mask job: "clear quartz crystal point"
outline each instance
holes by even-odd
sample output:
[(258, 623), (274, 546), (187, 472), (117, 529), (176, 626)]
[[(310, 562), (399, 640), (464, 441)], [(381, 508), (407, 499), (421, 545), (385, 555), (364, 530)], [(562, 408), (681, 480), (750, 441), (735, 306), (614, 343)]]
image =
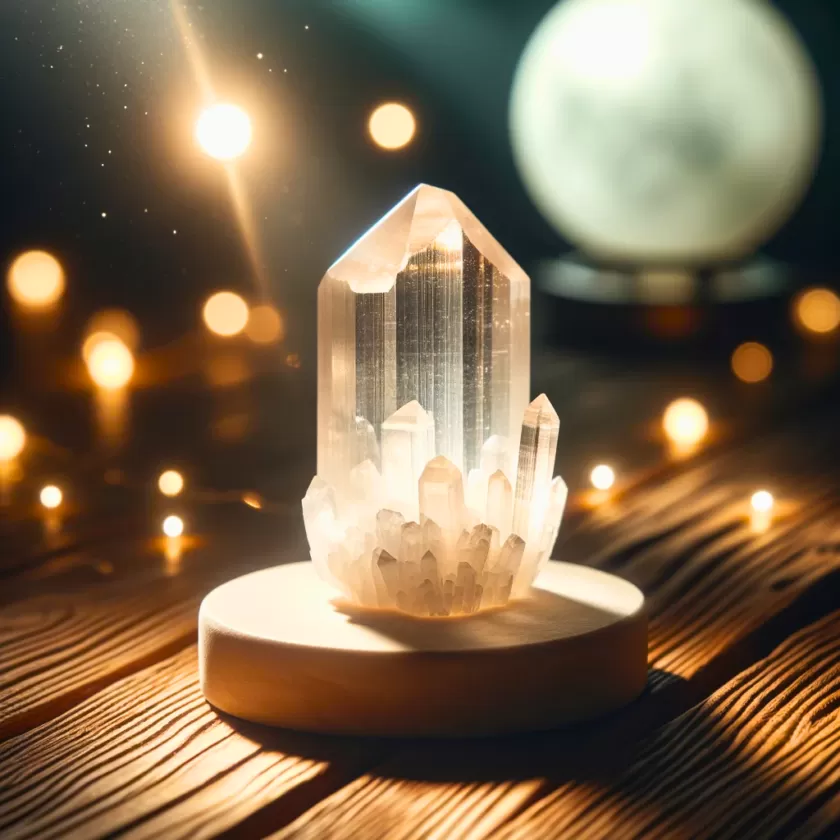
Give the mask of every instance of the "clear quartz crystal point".
[(382, 423), (408, 402), (416, 401), (435, 419), (435, 454), (444, 455), (465, 473), (480, 466), (481, 448), (492, 435), (507, 437), (515, 453), (528, 396), (530, 373), (530, 293), (528, 277), (454, 193), (421, 184), (355, 244), (326, 272), (318, 291), (318, 474), (343, 494), (350, 469), (359, 461), (369, 459), (385, 473), (377, 457), (382, 445)]
[(406, 516), (417, 518), (417, 485), (425, 466), (434, 456), (434, 424), (432, 418), (416, 400), (403, 406), (383, 422), (381, 436), (382, 470), (388, 496)]
[(539, 532), (549, 500), (549, 491), (553, 475), (560, 421), (558, 415), (544, 393), (536, 398), (525, 411), (520, 440), (518, 468), (514, 503), (513, 532), (527, 542), (531, 537), (533, 531)]
[(465, 506), (462, 474), (459, 469), (445, 457), (438, 456), (427, 464), (419, 480), (419, 505), (421, 517), (430, 520), (438, 526), (444, 534), (453, 535), (461, 532), (465, 518)]
[(421, 184), (328, 269), (318, 290), (318, 472), (302, 502), (311, 554), (318, 573), (360, 606), (396, 610), (428, 620), (468, 615), (482, 609), (504, 606), (511, 598), (525, 597), (556, 539), (568, 492), (561, 478), (552, 479), (560, 421), (545, 395), (528, 404), (530, 369), (530, 294), (527, 276), (454, 194)]

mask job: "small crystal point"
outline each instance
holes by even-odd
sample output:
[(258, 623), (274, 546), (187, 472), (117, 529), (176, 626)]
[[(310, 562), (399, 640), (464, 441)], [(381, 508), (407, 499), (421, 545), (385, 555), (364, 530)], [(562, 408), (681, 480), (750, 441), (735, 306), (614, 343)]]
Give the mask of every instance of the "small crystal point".
[(404, 522), (404, 517), (398, 512), (382, 509), (376, 515), (376, 535), (379, 546), (392, 556), (399, 556)]
[(548, 496), (553, 474), (560, 420), (548, 398), (543, 393), (528, 406), (524, 416), (520, 441), (519, 457), (513, 516), (513, 531), (526, 541), (530, 539), (534, 530), (539, 531), (548, 502)]
[(458, 535), (462, 529), (465, 513), (463, 482), (461, 472), (453, 463), (443, 456), (439, 456), (427, 464), (420, 478), (419, 485), (419, 503), (421, 516), (434, 521), (445, 534)]
[(395, 605), (397, 602), (397, 598), (400, 587), (399, 566), (398, 562), (389, 552), (384, 549), (377, 549), (373, 556), (374, 562), (378, 569), (384, 582), (389, 600)]
[(489, 525), (497, 529), (502, 538), (506, 538), (511, 530), (513, 507), (513, 494), (510, 482), (504, 472), (498, 470), (490, 478), (488, 486), (486, 512), (486, 520)]
[(389, 416), (382, 424), (382, 470), (388, 494), (407, 516), (416, 516), (417, 484), (426, 465), (434, 456), (434, 422), (418, 401), (411, 401)]

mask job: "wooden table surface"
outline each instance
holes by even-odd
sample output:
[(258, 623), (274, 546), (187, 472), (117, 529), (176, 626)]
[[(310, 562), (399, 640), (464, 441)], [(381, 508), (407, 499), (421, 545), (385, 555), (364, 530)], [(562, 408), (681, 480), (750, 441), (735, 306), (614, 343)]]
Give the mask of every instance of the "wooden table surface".
[[(548, 391), (563, 419), (558, 467), (576, 492), (554, 556), (609, 570), (641, 586), (650, 602), (649, 686), (638, 702), (605, 720), (574, 728), (519, 737), (465, 741), (394, 741), (323, 737), (250, 725), (218, 713), (203, 700), (197, 681), (195, 635), (198, 603), (212, 586), (243, 571), (306, 556), (298, 503), (313, 470), (311, 387), (301, 384), (249, 386), (256, 439), (219, 448), (194, 434), (179, 407), (149, 398), (137, 408), (134, 428), (177, 417), (190, 484), (185, 497), (169, 504), (153, 493), (154, 449), (78, 460), (76, 445), (36, 447), (2, 519), (0, 573), (0, 834), (3, 838), (98, 837), (468, 838), (779, 837), (840, 837), (840, 479), (837, 456), (840, 409), (829, 392), (806, 387), (797, 373), (755, 390), (712, 376), (641, 367), (633, 373), (548, 352), (534, 359), (536, 387)], [(667, 399), (687, 390), (704, 398), (715, 420), (708, 445), (686, 460), (668, 460), (654, 429)], [(77, 486), (59, 527), (48, 528), (27, 494), (58, 461)], [(599, 505), (584, 490), (586, 468), (604, 458), (618, 465), (622, 486)], [(164, 512), (182, 512), (189, 526), (177, 559), (155, 533)], [(749, 515), (749, 495), (764, 485), (776, 493), (773, 521), (761, 528)], [(262, 509), (241, 504), (244, 490), (260, 492)], [(235, 389), (220, 400), (238, 406)]]

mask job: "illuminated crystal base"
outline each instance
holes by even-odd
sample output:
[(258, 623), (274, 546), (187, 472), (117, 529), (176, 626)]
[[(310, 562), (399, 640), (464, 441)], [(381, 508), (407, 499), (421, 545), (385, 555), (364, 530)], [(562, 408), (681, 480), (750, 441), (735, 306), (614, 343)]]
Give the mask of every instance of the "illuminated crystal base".
[(544, 394), (533, 401), (525, 412), (515, 475), (510, 475), (512, 460), (507, 439), (491, 435), (482, 448), (480, 466), (469, 473), (465, 482), (461, 470), (444, 456), (434, 457), (435, 433), (433, 418), (415, 401), (405, 405), (382, 423), (382, 474), (370, 459), (351, 468), (344, 492), (315, 476), (301, 505), (312, 558), (319, 575), (357, 605), (433, 617), (460, 616), (507, 604), (511, 597), (524, 596), (552, 549), (560, 526), (568, 492), (562, 478), (552, 476), (560, 420)]
[(452, 620), (422, 620), (392, 611), (361, 609), (349, 604), (316, 575), (312, 563), (302, 562), (251, 573), (218, 587), (203, 600), (199, 616), (199, 665), (202, 690), (209, 702), (222, 711), (254, 722), (316, 732), (395, 736), (470, 736), (552, 728), (602, 716), (630, 702), (643, 691), (647, 676), (647, 626), (643, 595), (636, 587), (616, 577), (582, 566), (548, 561), (527, 598), (512, 601), (508, 607)]

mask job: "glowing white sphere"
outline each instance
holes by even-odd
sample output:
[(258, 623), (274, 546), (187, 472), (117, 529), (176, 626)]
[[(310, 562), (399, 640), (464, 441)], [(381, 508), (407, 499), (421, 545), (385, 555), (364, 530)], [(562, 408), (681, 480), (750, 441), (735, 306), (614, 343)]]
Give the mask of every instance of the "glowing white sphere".
[(210, 156), (218, 160), (232, 160), (243, 155), (250, 145), (252, 137), (252, 129), (250, 119), (243, 109), (231, 104), (221, 103), (207, 108), (200, 116), (196, 125), (196, 138), (201, 148)]
[(602, 464), (595, 467), (592, 471), (590, 477), (591, 482), (594, 487), (599, 490), (606, 491), (613, 487), (616, 478), (614, 470), (608, 465)]
[(163, 520), (162, 527), (163, 533), (168, 537), (173, 538), (181, 536), (184, 530), (184, 523), (180, 516), (174, 515), (170, 515)]
[(42, 506), (48, 509), (55, 509), (59, 507), (63, 500), (63, 494), (60, 488), (54, 485), (49, 485), (42, 488), (40, 492), (39, 497)]
[(681, 447), (688, 447), (695, 446), (703, 440), (708, 432), (709, 424), (708, 414), (702, 404), (693, 398), (680, 398), (670, 403), (663, 415), (663, 428), (669, 440), (674, 444)]
[(821, 109), (818, 82), (808, 56), (784, 19), (763, 0), (567, 0), (551, 10), (536, 30), (522, 56), (513, 87), (510, 115), (513, 147), (520, 173), (535, 204), (559, 232), (596, 257), (630, 260), (710, 260), (742, 256), (761, 244), (792, 212), (812, 179), (820, 137)]
[(751, 500), (751, 507), (758, 513), (768, 513), (774, 506), (775, 501), (774, 498), (770, 492), (765, 490), (759, 490), (752, 495)]

